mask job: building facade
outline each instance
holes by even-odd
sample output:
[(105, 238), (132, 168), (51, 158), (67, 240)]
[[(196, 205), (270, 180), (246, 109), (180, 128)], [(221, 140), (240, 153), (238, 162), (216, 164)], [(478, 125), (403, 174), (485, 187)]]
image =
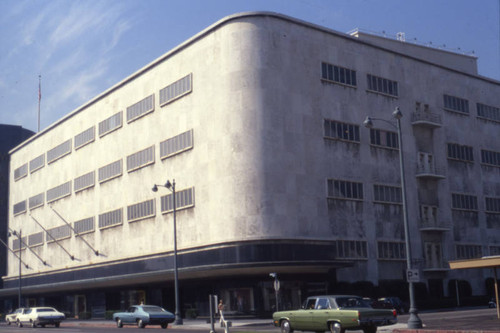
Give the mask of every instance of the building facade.
[[(446, 261), (500, 254), (500, 82), (477, 75), (477, 58), (360, 33), (348, 35), (274, 13), (242, 13), (224, 18), (122, 81), (11, 151), (9, 226), (23, 237), (10, 239), (10, 244), (30, 265), (19, 272), (15, 256), (8, 255), (8, 270), (0, 297), (14, 304), (20, 282), (25, 304), (52, 304), (74, 315), (87, 311), (96, 316), (143, 301), (173, 310), (173, 193), (164, 187), (153, 193), (152, 185), (176, 181), (176, 215), (179, 279), (182, 312), (195, 309), (202, 314), (208, 313), (208, 295), (216, 293), (226, 301), (228, 311), (236, 313), (264, 313), (275, 309), (273, 282), (268, 273), (275, 272), (281, 280), (280, 308), (297, 307), (307, 295), (334, 291), (347, 282), (366, 282), (376, 286), (404, 283), (406, 266), (398, 140), (390, 115), (397, 106), (403, 111), (402, 128), (413, 266), (421, 270), (421, 284), (432, 296), (447, 297), (451, 281), (466, 280), (475, 294), (485, 294), (485, 280), (493, 275), (488, 272), (450, 272)], [(372, 130), (361, 126), (367, 115), (375, 119)]]

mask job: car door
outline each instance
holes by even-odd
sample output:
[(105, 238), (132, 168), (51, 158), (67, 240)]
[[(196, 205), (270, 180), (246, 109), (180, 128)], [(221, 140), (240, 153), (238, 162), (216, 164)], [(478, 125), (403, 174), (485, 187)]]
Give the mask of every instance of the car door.
[(136, 307), (133, 306), (128, 308), (122, 320), (125, 323), (133, 323), (136, 321), (135, 318)]
[(291, 320), (292, 328), (297, 330), (301, 330), (308, 331), (312, 330), (312, 321), (313, 313), (315, 310), (316, 298), (308, 298), (302, 309), (293, 312), (293, 317)]
[(317, 299), (315, 307), (312, 312), (311, 321), (311, 330), (318, 331), (324, 331), (328, 330), (327, 324), (326, 324), (329, 314), (332, 310), (330, 304), (329, 299), (325, 297), (321, 297)]

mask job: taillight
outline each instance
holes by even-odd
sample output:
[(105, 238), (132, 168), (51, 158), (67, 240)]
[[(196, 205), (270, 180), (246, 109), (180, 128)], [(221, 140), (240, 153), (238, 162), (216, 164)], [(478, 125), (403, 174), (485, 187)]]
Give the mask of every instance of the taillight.
[(394, 308), (392, 311), (393, 312), (393, 316), (396, 317), (397, 317), (397, 312)]

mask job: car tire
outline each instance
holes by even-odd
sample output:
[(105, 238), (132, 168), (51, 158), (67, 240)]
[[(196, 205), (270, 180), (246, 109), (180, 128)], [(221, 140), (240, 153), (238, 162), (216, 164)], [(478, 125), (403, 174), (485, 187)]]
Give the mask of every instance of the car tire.
[(293, 329), (292, 329), (289, 321), (287, 320), (283, 320), (280, 325), (281, 333), (292, 333), (293, 331)]
[(7, 324), (7, 325), (11, 325), (11, 324), (10, 320), (6, 320)]
[(168, 323), (162, 323), (161, 326), (162, 329), (167, 329), (168, 325)]
[(145, 328), (145, 325), (142, 319), (139, 319), (137, 322), (138, 329), (139, 328)]
[(56, 323), (55, 324), (55, 328), (59, 328), (60, 327), (60, 323), (58, 322)]
[(329, 328), (331, 333), (345, 333), (345, 329), (342, 328), (341, 324), (337, 322), (334, 322), (330, 324)]
[(18, 320), (17, 322), (17, 326), (19, 327), (23, 327), (22, 323)]
[(36, 326), (37, 326), (35, 321), (31, 321), (30, 324), (32, 328), (36, 328)]
[(117, 318), (116, 321), (117, 328), (121, 328), (123, 327), (123, 323), (121, 319), (119, 318)]

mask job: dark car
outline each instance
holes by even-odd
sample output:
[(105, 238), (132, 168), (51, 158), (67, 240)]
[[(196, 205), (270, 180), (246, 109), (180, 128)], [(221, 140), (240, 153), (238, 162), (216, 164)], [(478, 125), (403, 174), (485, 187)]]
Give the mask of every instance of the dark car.
[(407, 304), (402, 301), (399, 297), (382, 297), (384, 298), (379, 298), (378, 301), (387, 303), (391, 304), (394, 309), (399, 313), (397, 314), (403, 314), (408, 312), (409, 308)]
[(175, 318), (173, 314), (158, 306), (152, 305), (135, 305), (128, 308), (126, 312), (118, 312), (113, 314), (113, 320), (115, 321), (118, 328), (122, 328), (124, 324), (125, 325), (136, 325), (140, 328), (144, 328), (148, 325), (160, 325), (163, 329), (167, 328), (168, 324), (173, 322)]

